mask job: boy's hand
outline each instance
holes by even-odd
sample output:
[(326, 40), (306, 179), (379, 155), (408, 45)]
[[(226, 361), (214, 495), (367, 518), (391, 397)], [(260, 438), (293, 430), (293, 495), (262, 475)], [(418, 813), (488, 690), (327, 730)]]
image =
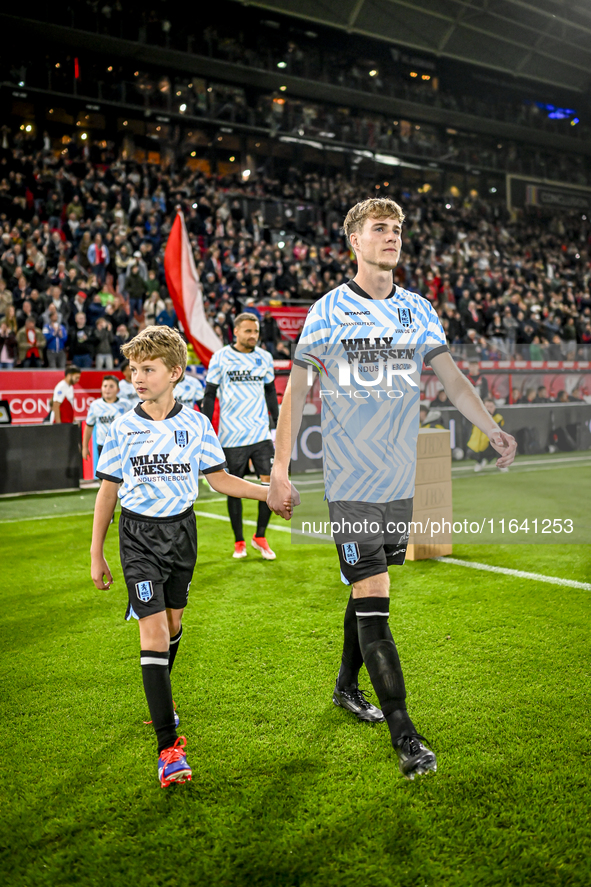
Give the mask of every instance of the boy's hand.
[(90, 454), (89, 452), (89, 448), (87, 447), (83, 447), (82, 450), (82, 459), (84, 460), (88, 459)]
[(104, 556), (95, 556), (91, 558), (91, 577), (97, 589), (102, 590), (108, 590), (113, 583), (113, 577)]

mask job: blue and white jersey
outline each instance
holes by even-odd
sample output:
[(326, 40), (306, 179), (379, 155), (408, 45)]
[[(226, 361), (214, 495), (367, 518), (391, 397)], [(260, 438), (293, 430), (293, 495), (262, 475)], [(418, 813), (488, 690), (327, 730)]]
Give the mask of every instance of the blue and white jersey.
[(132, 383), (122, 379), (119, 384), (119, 397), (123, 402), (127, 410), (133, 409), (141, 401)]
[(174, 389), (174, 395), (176, 400), (192, 409), (196, 401), (202, 401), (204, 394), (204, 387), (202, 383), (196, 376), (186, 373), (182, 381), (178, 382)]
[(103, 446), (111, 425), (117, 417), (124, 414), (128, 409), (127, 404), (119, 399), (110, 404), (101, 397), (91, 403), (86, 419), (86, 424), (94, 429), (95, 441), (97, 446)]
[(112, 425), (97, 466), (96, 477), (122, 484), (118, 494), (123, 507), (137, 514), (152, 517), (165, 517), (181, 513), (191, 506), (198, 496), (198, 480), (200, 471), (205, 474), (225, 469), (226, 465), (224, 453), (209, 420), (202, 414), (176, 403), (166, 419), (159, 421), (151, 419), (140, 405), (116, 419)]
[(330, 501), (388, 502), (412, 497), (414, 493), (417, 436), (419, 427), (420, 376), (422, 365), (437, 354), (448, 350), (444, 331), (431, 304), (419, 295), (395, 286), (387, 300), (374, 300), (352, 280), (325, 294), (309, 311), (295, 354), (295, 363), (308, 369), (310, 385), (315, 371), (320, 373), (321, 420), (326, 498)]
[(268, 352), (256, 346), (252, 352), (244, 353), (229, 345), (214, 353), (209, 366), (206, 380), (208, 384), (219, 386), (217, 392), (220, 404), (220, 418), (218, 434), (222, 446), (227, 448), (244, 446), (270, 439), (269, 416), (265, 396), (264, 385), (274, 381), (273, 358)]

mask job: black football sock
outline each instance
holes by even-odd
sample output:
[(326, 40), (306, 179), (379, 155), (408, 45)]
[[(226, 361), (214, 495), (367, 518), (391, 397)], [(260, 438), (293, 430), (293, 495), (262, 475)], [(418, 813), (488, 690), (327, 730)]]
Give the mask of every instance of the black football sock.
[(170, 638), (169, 656), (168, 666), (169, 674), (172, 672), (173, 665), (177, 654), (181, 638), (183, 633), (182, 625), (178, 633), (173, 637)]
[(344, 641), (342, 659), (337, 682), (340, 689), (357, 684), (359, 671), (363, 663), (363, 659), (359, 643), (357, 616), (355, 610), (355, 601), (351, 594), (346, 608), (344, 620)]
[(375, 597), (367, 597), (354, 600), (357, 619), (359, 642), (364, 662), (390, 730), (393, 746), (404, 735), (417, 732), (406, 710), (406, 694), (404, 680), (397, 650), (388, 624), (389, 608), (389, 598)]
[(266, 502), (259, 501), (258, 510), (258, 516), (256, 533), (256, 537), (264, 537), (272, 513)]
[(164, 749), (174, 745), (177, 737), (174, 721), (174, 710), (169, 670), (169, 651), (163, 652), (141, 650), (140, 657), (144, 689), (152, 721), (157, 737), (159, 754)]
[(230, 519), (236, 542), (244, 541), (242, 522), (242, 501), (240, 498), (228, 497), (227, 502)]

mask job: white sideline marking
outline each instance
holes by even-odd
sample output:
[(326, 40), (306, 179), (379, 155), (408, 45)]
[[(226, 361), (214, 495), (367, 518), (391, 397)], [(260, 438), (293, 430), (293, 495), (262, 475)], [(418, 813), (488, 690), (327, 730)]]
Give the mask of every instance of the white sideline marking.
[(6, 524), (30, 521), (37, 521), (60, 518), (64, 518), (86, 516), (92, 516), (94, 512), (90, 511), (88, 512), (62, 513), (51, 514), (49, 515), (23, 517), (15, 519), (4, 519), (0, 520), (0, 524)]
[(591, 584), (578, 581), (549, 576), (545, 575), (496, 566), (475, 562), (471, 562), (451, 557), (438, 557), (433, 559), (440, 562), (485, 571), (507, 575), (519, 578), (523, 578), (541, 582), (591, 591)]
[[(534, 460), (520, 460), (513, 463), (513, 467), (517, 468), (523, 466), (553, 465), (559, 463), (577, 463), (590, 460), (591, 456), (580, 456), (578, 457), (564, 457)], [(452, 465), (452, 470), (461, 471), (473, 471), (473, 465)], [(486, 467), (494, 467), (494, 465), (491, 461), (491, 465)]]

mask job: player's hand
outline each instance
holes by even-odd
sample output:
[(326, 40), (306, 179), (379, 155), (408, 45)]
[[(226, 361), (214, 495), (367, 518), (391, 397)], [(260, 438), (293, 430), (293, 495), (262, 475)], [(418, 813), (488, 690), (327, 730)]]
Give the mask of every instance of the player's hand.
[(271, 511), (287, 520), (291, 519), (292, 491), (292, 486), (288, 478), (280, 479), (272, 473), (267, 495), (267, 504)]
[(296, 507), (301, 504), (300, 495), (298, 491), (291, 482), (291, 501), (292, 507)]
[(84, 460), (88, 459), (90, 454), (89, 452), (89, 448), (87, 447), (82, 449), (82, 459)]
[(496, 451), (500, 454), (500, 457), (495, 464), (499, 468), (505, 468), (512, 464), (515, 458), (517, 447), (517, 442), (513, 436), (505, 432), (499, 430), (492, 433), (489, 437), (491, 444)]
[(104, 556), (99, 557), (92, 557), (91, 562), (91, 577), (97, 589), (102, 590), (106, 590), (110, 588), (113, 583), (113, 577)]

